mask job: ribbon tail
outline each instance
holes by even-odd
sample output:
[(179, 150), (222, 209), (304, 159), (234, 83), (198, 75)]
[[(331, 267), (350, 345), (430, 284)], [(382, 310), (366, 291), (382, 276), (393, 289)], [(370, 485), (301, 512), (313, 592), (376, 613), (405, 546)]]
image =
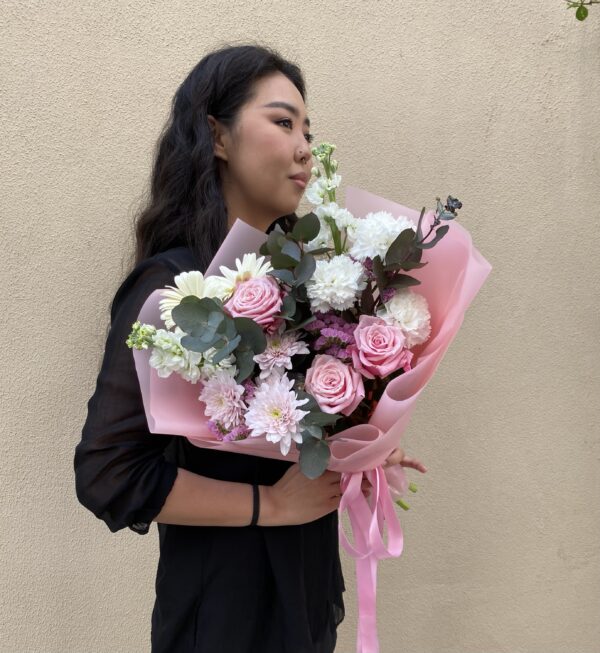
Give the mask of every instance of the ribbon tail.
[(376, 605), (376, 592), (378, 559), (374, 554), (366, 558), (356, 560), (356, 568), (358, 604), (357, 653), (379, 653), (379, 644), (377, 632)]

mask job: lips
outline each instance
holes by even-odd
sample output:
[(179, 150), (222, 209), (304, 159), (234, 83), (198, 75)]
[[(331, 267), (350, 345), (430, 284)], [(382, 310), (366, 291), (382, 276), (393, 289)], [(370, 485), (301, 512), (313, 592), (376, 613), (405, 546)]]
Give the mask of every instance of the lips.
[(292, 179), (296, 180), (300, 180), (304, 182), (306, 184), (308, 180), (308, 176), (305, 172), (301, 172), (297, 174), (290, 177)]
[(299, 187), (303, 189), (306, 187), (306, 183), (305, 181), (298, 177), (290, 177), (291, 180)]

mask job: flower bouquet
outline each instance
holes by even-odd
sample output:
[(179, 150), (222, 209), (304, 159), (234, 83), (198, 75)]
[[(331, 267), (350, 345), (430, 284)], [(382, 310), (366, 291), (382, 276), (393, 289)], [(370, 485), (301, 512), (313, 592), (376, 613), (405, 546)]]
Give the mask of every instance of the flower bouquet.
[[(472, 245), (468, 233), (459, 225), (440, 224), (454, 219), (462, 203), (449, 196), (444, 206), (438, 198), (436, 210), (417, 212), (359, 189), (347, 188), (345, 209), (337, 205), (335, 192), (341, 182), (330, 143), (312, 149), (323, 170), (313, 168), (314, 181), (305, 194), (316, 209), (298, 220), (289, 234), (276, 227), (268, 236), (237, 219), (205, 274), (195, 270), (176, 275), (173, 285), (149, 295), (126, 343), (132, 347), (150, 431), (183, 436), (197, 446), (299, 461), (303, 473), (313, 479), (328, 468), (342, 473), (340, 512), (348, 511), (355, 543), (349, 542), (340, 523), (340, 542), (356, 560), (359, 599), (358, 652), (378, 651), (375, 616), (376, 571), (378, 559), (402, 554), (403, 535), (391, 498), (401, 501), (409, 486), (401, 466), (381, 467), (383, 462), (400, 441), (416, 401), (460, 326), (465, 311), (492, 268)], [(364, 474), (375, 490), (368, 499), (360, 491)], [(384, 543), (384, 528), (387, 523), (388, 543)]]

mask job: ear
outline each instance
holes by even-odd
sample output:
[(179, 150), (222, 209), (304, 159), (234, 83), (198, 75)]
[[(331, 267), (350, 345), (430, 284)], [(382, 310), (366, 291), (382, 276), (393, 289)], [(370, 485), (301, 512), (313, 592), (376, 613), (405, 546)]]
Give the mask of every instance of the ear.
[(225, 144), (225, 132), (220, 122), (211, 115), (208, 115), (207, 117), (213, 138), (214, 149), (214, 153), (216, 157), (226, 161), (228, 160)]

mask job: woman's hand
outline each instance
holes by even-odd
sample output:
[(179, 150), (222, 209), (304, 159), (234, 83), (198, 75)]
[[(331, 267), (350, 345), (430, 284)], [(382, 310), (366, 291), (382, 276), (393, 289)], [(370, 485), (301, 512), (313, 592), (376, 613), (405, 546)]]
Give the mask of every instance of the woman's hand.
[(422, 462), (415, 458), (406, 457), (404, 450), (400, 448), (395, 448), (386, 460), (383, 466), (384, 468), (395, 464), (399, 464), (404, 467), (411, 467), (425, 474), (427, 470)]

